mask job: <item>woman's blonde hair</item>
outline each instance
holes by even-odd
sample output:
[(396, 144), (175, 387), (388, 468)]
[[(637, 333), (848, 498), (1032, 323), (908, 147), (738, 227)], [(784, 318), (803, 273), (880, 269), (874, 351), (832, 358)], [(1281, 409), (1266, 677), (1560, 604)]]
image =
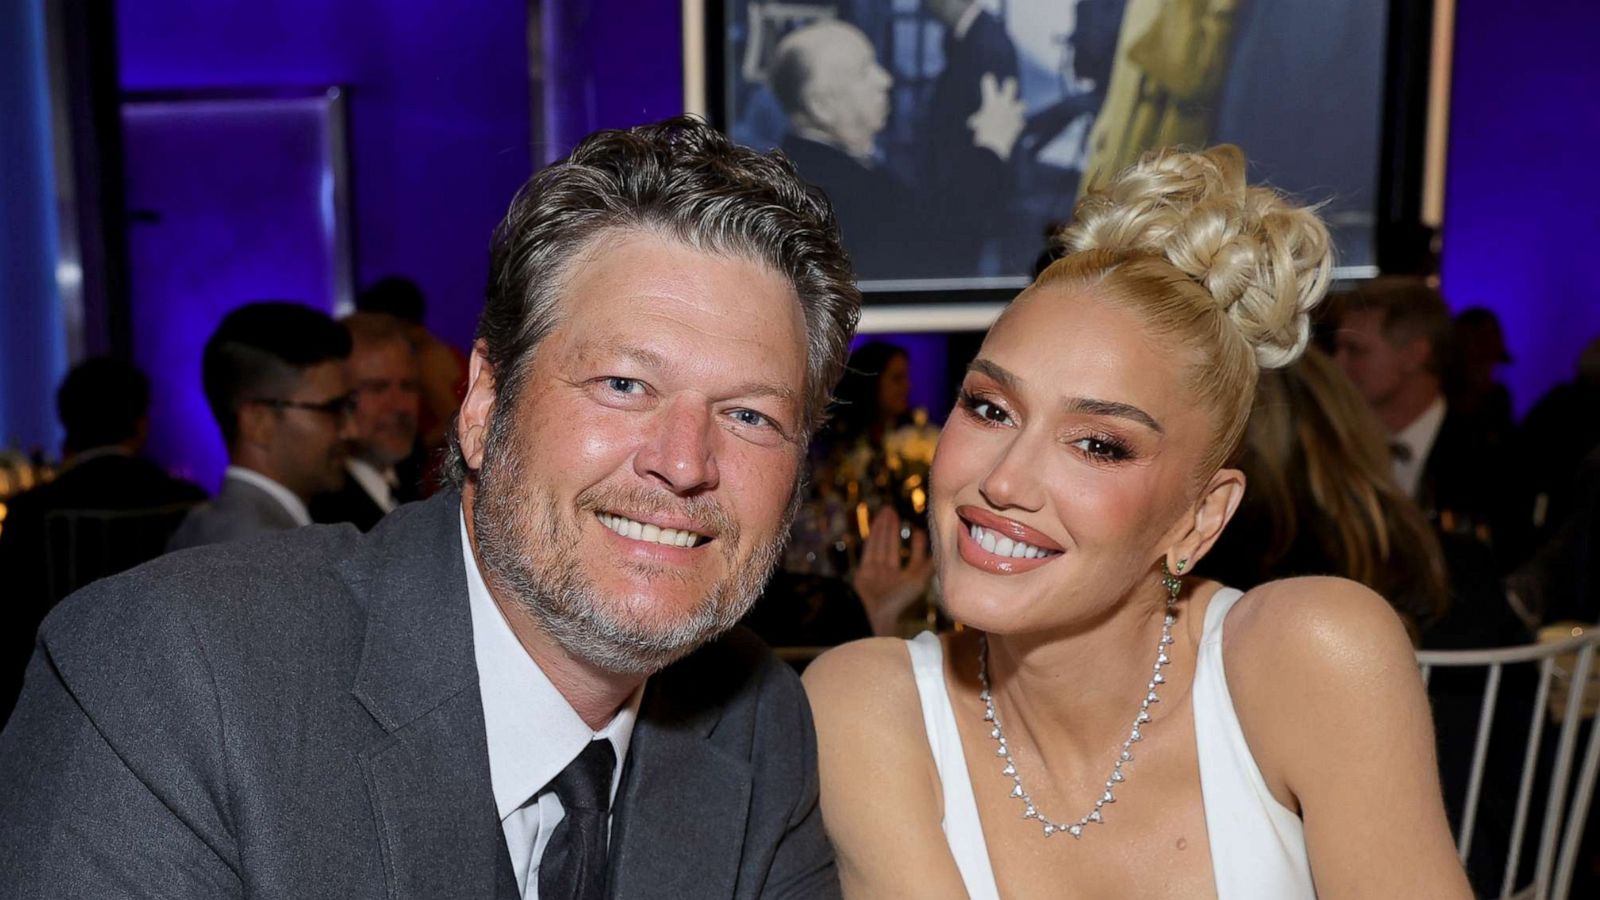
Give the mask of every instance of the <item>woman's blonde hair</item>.
[(1175, 353), (1185, 353), (1189, 382), (1200, 400), (1219, 412), (1214, 446), (1203, 465), (1207, 477), (1229, 457), (1244, 431), (1260, 369), (1286, 366), (1299, 356), (1309, 340), (1309, 312), (1325, 295), (1331, 268), (1331, 242), (1326, 228), (1313, 209), (1294, 205), (1273, 189), (1246, 183), (1244, 158), (1239, 148), (1227, 144), (1202, 152), (1162, 151), (1149, 155), (1079, 201), (1072, 221), (1052, 239), (1062, 256), (1039, 274), (1030, 291), (1045, 287), (1088, 287), (1095, 296), (1138, 312), (1158, 338), (1169, 340)]

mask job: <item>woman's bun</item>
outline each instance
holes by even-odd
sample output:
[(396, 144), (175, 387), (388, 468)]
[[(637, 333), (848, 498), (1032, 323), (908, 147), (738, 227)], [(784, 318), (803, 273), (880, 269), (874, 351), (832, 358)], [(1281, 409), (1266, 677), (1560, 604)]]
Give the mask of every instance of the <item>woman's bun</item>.
[(1072, 222), (1056, 235), (1056, 244), (1065, 253), (1094, 249), (1159, 256), (1204, 287), (1255, 350), (1257, 362), (1265, 369), (1286, 366), (1298, 357), (1309, 340), (1309, 311), (1324, 297), (1331, 267), (1331, 242), (1326, 228), (1313, 209), (1295, 206), (1271, 188), (1249, 185), (1245, 178), (1245, 160), (1239, 148), (1224, 144), (1203, 152), (1164, 151), (1149, 155), (1079, 201)]

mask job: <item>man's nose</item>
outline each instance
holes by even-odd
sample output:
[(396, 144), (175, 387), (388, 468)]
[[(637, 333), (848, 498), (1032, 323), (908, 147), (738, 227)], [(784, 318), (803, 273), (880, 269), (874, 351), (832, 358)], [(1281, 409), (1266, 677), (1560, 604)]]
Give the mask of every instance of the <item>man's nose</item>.
[(720, 478), (716, 458), (716, 446), (719, 436), (713, 414), (703, 401), (688, 397), (679, 397), (668, 402), (658, 409), (641, 448), (634, 458), (635, 472), (641, 477), (658, 482), (676, 494), (684, 495), (716, 488)]

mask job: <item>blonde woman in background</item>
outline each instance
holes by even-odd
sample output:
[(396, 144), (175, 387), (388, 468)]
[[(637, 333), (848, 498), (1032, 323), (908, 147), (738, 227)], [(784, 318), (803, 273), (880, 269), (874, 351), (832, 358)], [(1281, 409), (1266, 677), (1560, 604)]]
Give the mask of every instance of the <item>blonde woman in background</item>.
[(1388, 600), (1403, 619), (1414, 638), (1443, 616), (1451, 601), (1446, 567), (1439, 541), (1423, 514), (1395, 482), (1385, 432), (1358, 391), (1327, 355), (1312, 347), (1292, 366), (1262, 372), (1253, 409), (1237, 459), (1237, 465), (1250, 485), (1240, 509), (1199, 570), (1207, 577), (1244, 589), (1276, 578), (1310, 574), (1336, 574), (1366, 585)]
[(1327, 231), (1315, 215), (1245, 181), (1239, 151), (1222, 147), (1204, 154), (1165, 153), (1134, 166), (1083, 201), (1060, 239), (1066, 251), (1000, 317), (968, 371), (933, 465), (930, 522), (944, 606), (965, 629), (952, 635), (861, 641), (825, 654), (805, 673), (819, 732), (823, 810), (848, 896), (862, 897), (1469, 897), (1440, 803), (1425, 696), (1404, 627), (1382, 598), (1354, 582), (1332, 578), (1290, 579), (1242, 592), (1188, 576), (1208, 552), (1239, 504), (1245, 487), (1240, 471), (1224, 467), (1244, 431), (1260, 369), (1289, 365), (1306, 346), (1308, 310), (1323, 297), (1330, 265)]

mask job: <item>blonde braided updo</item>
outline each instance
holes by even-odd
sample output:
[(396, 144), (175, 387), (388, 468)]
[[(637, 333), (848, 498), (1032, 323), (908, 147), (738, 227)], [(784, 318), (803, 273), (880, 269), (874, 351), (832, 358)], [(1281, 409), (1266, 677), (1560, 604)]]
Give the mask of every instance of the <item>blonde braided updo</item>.
[(1311, 311), (1326, 293), (1331, 267), (1331, 239), (1314, 209), (1295, 205), (1275, 190), (1246, 182), (1244, 157), (1238, 148), (1225, 144), (1203, 152), (1162, 151), (1149, 155), (1079, 201), (1072, 222), (1055, 235), (1054, 243), (1063, 256), (1041, 273), (1030, 291), (1046, 287), (1084, 287), (1100, 298), (1130, 308), (1144, 318), (1155, 334), (1189, 351), (1189, 380), (1202, 400), (1212, 403), (1221, 414), (1211, 470), (1221, 465), (1237, 444), (1247, 421), (1259, 369), (1285, 367), (1299, 357), (1309, 341)]

